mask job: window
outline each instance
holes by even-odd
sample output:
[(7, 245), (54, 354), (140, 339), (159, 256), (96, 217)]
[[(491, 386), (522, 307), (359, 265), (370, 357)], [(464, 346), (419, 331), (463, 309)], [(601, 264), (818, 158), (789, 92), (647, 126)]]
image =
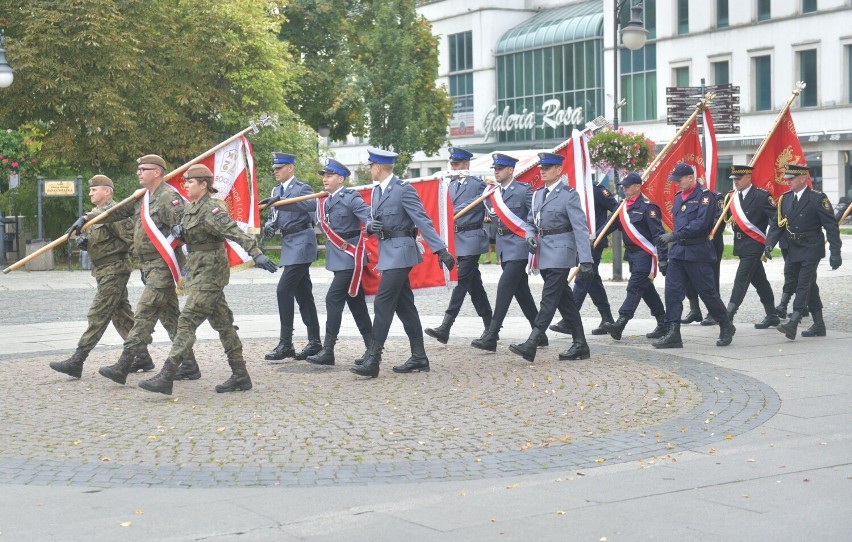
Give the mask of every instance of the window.
[(752, 61), (753, 73), (753, 85), (754, 91), (753, 102), (755, 111), (767, 111), (772, 109), (772, 103), (771, 88), (772, 84), (771, 69), (771, 58), (769, 55), (753, 57)]
[(688, 87), (690, 82), (689, 71), (689, 66), (680, 67), (674, 68), (673, 74), (673, 78), (674, 86), (681, 87)]
[(716, 0), (716, 28), (724, 28), (729, 26), (729, 0)]
[(802, 0), (802, 13), (811, 13), (817, 11), (817, 0)]
[(763, 21), (771, 19), (771, 0), (757, 0), (757, 21)]
[(689, 0), (677, 0), (677, 33), (681, 35), (689, 33)]
[(817, 105), (817, 93), (818, 89), (817, 72), (817, 49), (810, 49), (796, 52), (799, 71), (799, 80), (803, 81), (806, 85), (800, 95), (800, 103), (801, 107), (813, 107)]
[(450, 136), (459, 136), (474, 135), (473, 119), (474, 103), (472, 48), (472, 31), (449, 35), (449, 91), (453, 101), (453, 117), (451, 121)]
[(730, 83), (730, 76), (729, 61), (725, 60), (711, 63), (713, 78), (713, 84), (717, 85)]
[(852, 45), (845, 45), (844, 50), (845, 50), (846, 62), (845, 70), (846, 72), (846, 91), (847, 103), (852, 103)]
[[(656, 48), (656, 44), (650, 43), (637, 51), (631, 51), (625, 48), (619, 49), (620, 95), (626, 100), (626, 104), (620, 111), (622, 120), (626, 122), (649, 120), (656, 120), (657, 114)], [(654, 40), (656, 36), (656, 0), (644, 0), (643, 5), (643, 23), (648, 33), (648, 40)], [(626, 24), (629, 20), (629, 15), (624, 14), (630, 10), (622, 9), (622, 24)]]

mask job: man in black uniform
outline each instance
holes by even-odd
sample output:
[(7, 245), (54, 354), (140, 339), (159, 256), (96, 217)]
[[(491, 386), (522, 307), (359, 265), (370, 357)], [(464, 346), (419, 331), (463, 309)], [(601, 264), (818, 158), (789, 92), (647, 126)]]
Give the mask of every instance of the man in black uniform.
[(789, 339), (794, 341), (804, 308), (809, 308), (813, 319), (813, 325), (801, 333), (803, 337), (826, 336), (826, 329), (822, 312), (823, 307), (816, 282), (818, 262), (825, 257), (825, 238), (822, 232), (824, 228), (830, 249), (830, 266), (834, 271), (842, 265), (839, 228), (834, 216), (832, 204), (825, 195), (808, 187), (808, 168), (802, 165), (788, 164), (785, 169), (785, 179), (789, 179), (790, 189), (781, 196), (778, 206), (778, 222), (771, 225), (764, 254), (770, 257), (771, 250), (782, 235), (786, 236), (789, 244), (784, 270), (785, 280), (796, 281), (796, 291), (793, 303), (793, 312), (788, 321), (779, 325), (777, 329)]
[[(702, 320), (698, 294), (690, 284), (687, 289), (687, 298), (689, 302), (690, 309), (686, 317), (681, 320), (681, 324), (688, 324), (694, 322), (699, 322), (703, 326), (712, 326), (718, 323), (713, 316), (709, 314)], [(720, 294), (720, 274), (721, 262), (724, 250), (724, 237), (725, 223), (723, 220), (712, 240), (714, 249), (716, 253), (716, 261), (712, 263), (716, 291)], [(720, 192), (711, 192), (716, 199), (716, 207), (713, 222), (714, 225), (719, 222), (726, 201)], [(699, 178), (698, 183), (705, 187), (704, 178)]]
[(739, 257), (739, 262), (727, 309), (728, 315), (732, 320), (743, 300), (749, 285), (753, 285), (765, 310), (765, 316), (762, 322), (755, 324), (755, 329), (764, 329), (777, 326), (780, 322), (775, 310), (773, 292), (767, 278), (761, 258), (764, 252), (767, 228), (776, 220), (776, 206), (772, 195), (766, 190), (753, 186), (751, 176), (753, 168), (749, 166), (733, 165), (730, 176), (736, 189), (729, 194), (732, 199), (729, 212), (734, 234), (734, 255)]

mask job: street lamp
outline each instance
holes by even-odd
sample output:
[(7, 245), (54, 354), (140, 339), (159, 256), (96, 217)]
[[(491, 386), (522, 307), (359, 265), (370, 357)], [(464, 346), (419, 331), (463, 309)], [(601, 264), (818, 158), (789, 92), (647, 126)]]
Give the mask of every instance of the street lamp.
[(0, 88), (5, 88), (10, 86), (14, 79), (14, 73), (5, 56), (4, 41), (4, 31), (0, 28)]
[[(642, 5), (631, 5), (631, 18), (627, 25), (619, 30), (621, 11), (630, 0), (614, 0), (613, 37), (613, 66), (614, 70), (613, 101), (613, 128), (618, 131), (619, 123), (619, 108), (624, 105), (624, 101), (619, 101), (619, 88), (620, 78), (618, 69), (619, 51), (619, 33), (621, 35), (624, 46), (633, 51), (640, 49), (644, 46), (647, 40), (648, 31), (644, 28), (642, 20)], [(622, 268), (622, 242), (620, 230), (616, 230), (612, 235), (613, 281), (623, 281)], [(613, 181), (617, 184), (619, 176), (617, 167), (613, 167)], [(613, 187), (617, 192), (617, 186)]]
[(323, 138), (327, 138), (330, 134), (330, 128), (326, 123), (322, 123), (318, 128), (318, 132), (319, 136)]

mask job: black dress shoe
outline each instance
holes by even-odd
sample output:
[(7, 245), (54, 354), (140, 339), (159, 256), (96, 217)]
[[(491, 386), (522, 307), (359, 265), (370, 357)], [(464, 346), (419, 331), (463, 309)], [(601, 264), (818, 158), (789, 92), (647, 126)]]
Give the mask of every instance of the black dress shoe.
[(397, 373), (425, 372), (429, 372), (430, 370), (428, 358), (423, 357), (421, 358), (410, 357), (403, 365), (395, 366), (391, 369)]

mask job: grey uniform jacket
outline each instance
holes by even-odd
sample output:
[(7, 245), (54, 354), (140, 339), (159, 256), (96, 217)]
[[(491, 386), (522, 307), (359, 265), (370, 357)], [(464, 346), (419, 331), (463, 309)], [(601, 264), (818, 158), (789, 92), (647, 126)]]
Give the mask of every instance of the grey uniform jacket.
[[(432, 252), (447, 248), (436, 231), (431, 220), (427, 215), (415, 189), (394, 175), (380, 198), (375, 198), (376, 191), (374, 186), (371, 207), (372, 218), (382, 223), (384, 232), (413, 231), (416, 225)], [(377, 269), (381, 271), (385, 270), (412, 267), (423, 261), (413, 236), (408, 236), (382, 239), (377, 233), (379, 240), (379, 258)]]
[[(488, 251), (489, 242), (487, 233), (484, 228), (484, 218), (486, 210), (484, 204), (481, 204), (455, 221), (455, 229), (478, 226), (477, 229), (465, 231), (455, 231), (454, 238), (456, 256), (463, 256), (480, 255)], [(455, 214), (463, 209), (473, 201), (482, 195), (487, 186), (485, 182), (478, 177), (469, 177), (465, 179), (453, 180), (450, 184), (450, 195)]]
[[(309, 263), (317, 261), (317, 245), (316, 236), (313, 226), (316, 222), (316, 200), (307, 200), (302, 202), (271, 208), (267, 224), (274, 224), (276, 231), (281, 232), (294, 228), (298, 228), (306, 225), (311, 226), (300, 231), (284, 235), (281, 242), (281, 257), (280, 262), (282, 266)], [(271, 195), (287, 199), (312, 194), (311, 187), (293, 177), (286, 190), (282, 192), (282, 184), (278, 184), (273, 188)]]
[[(357, 244), (362, 224), (370, 221), (370, 210), (357, 190), (342, 188), (334, 196), (326, 198), (324, 203), (326, 224), (337, 234), (343, 236), (344, 240), (352, 245)], [(335, 246), (330, 242), (326, 242), (326, 269), (330, 271), (340, 271), (354, 269), (354, 258)]]
[[(591, 246), (586, 218), (578, 193), (561, 181), (554, 185), (550, 194), (545, 198), (546, 188), (539, 189), (534, 195), (532, 209), (529, 214), (528, 221), (539, 235), (539, 252), (538, 265), (539, 269), (561, 268), (570, 268), (576, 266), (579, 258), (579, 263), (592, 263)], [(573, 231), (549, 234), (547, 230), (557, 230), (569, 226)]]
[[(491, 207), (489, 202), (488, 209), (493, 221), (497, 227), (496, 244), (496, 250), (499, 261), (527, 260), (529, 255), (525, 241), (503, 225)], [(528, 218), (532, 203), (532, 192), (528, 184), (513, 180), (505, 189), (503, 196), (503, 201), (510, 210), (524, 222)], [(530, 229), (525, 223), (525, 231)]]

